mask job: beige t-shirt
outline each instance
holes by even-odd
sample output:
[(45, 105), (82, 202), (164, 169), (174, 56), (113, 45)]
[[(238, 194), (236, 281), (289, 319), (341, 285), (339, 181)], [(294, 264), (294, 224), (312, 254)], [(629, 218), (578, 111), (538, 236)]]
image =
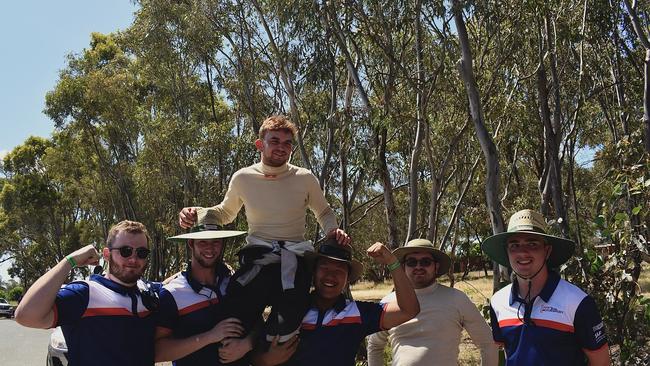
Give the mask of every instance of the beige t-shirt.
[[(435, 283), (428, 287), (415, 290), (420, 304), (420, 313), (413, 319), (389, 330), (376, 333), (368, 337), (368, 366), (375, 366), (384, 365), (383, 353), (385, 345), (390, 343), (393, 357), (392, 366), (430, 366), (434, 365), (449, 366), (454, 366), (458, 364), (459, 346), (463, 327), (467, 330), (474, 344), (479, 348), (481, 353), (482, 365), (497, 366), (498, 362), (497, 347), (493, 341), (490, 328), (473, 303), (462, 291)], [(382, 302), (394, 301), (395, 297), (394, 292), (385, 297)]]
[(220, 204), (210, 208), (209, 215), (214, 215), (222, 225), (234, 221), (243, 204), (248, 224), (248, 234), (267, 240), (304, 241), (306, 228), (306, 209), (309, 208), (314, 214), (318, 222), (325, 233), (338, 227), (337, 220), (322, 191), (316, 178), (309, 170), (289, 164), (278, 167), (267, 166), (260, 162), (251, 166), (238, 170), (231, 179), (228, 190)]

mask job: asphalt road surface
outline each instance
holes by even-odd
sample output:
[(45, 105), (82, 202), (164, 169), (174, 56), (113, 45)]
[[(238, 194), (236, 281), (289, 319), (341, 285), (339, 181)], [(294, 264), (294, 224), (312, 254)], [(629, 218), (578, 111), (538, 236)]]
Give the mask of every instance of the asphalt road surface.
[[(52, 329), (44, 330), (27, 328), (19, 325), (12, 319), (0, 318), (0, 366), (45, 366), (48, 346)], [(156, 366), (171, 366), (171, 362), (165, 362), (163, 363), (157, 363)]]
[(12, 319), (0, 318), (0, 365), (5, 366), (42, 366), (46, 365), (46, 359), (48, 344), (52, 330), (47, 330), (33, 329), (20, 326)]

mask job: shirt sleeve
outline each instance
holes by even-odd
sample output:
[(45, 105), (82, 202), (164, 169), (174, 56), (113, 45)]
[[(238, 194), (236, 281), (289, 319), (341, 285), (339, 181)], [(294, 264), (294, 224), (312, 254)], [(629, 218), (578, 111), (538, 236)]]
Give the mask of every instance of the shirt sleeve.
[(160, 327), (166, 328), (171, 330), (175, 329), (178, 321), (178, 312), (177, 305), (171, 293), (167, 289), (163, 288), (160, 292), (160, 304), (157, 321), (157, 326)]
[(492, 330), (492, 335), (494, 342), (501, 344), (505, 344), (505, 339), (502, 334), (499, 326), (497, 317), (495, 312), (491, 305), (490, 306), (490, 322)]
[(362, 323), (364, 327), (365, 333), (367, 335), (378, 332), (378, 331), (382, 330), (380, 326), (381, 322), (384, 312), (384, 304), (380, 303), (366, 302), (356, 302), (361, 316)]
[(325, 234), (334, 229), (338, 228), (338, 224), (334, 212), (327, 201), (323, 191), (321, 189), (317, 179), (313, 174), (309, 173), (307, 178), (308, 182), (308, 200), (307, 205), (314, 214), (318, 222)]
[(600, 348), (607, 343), (607, 338), (605, 332), (604, 325), (594, 300), (590, 296), (586, 296), (581, 302), (576, 311), (574, 322), (574, 327), (576, 336), (581, 347), (588, 350), (595, 350)]
[(490, 333), (490, 329), (486, 321), (472, 301), (463, 293), (459, 291), (458, 295), (457, 306), (461, 313), (461, 321), (463, 326), (467, 331), (473, 342), (480, 349), (482, 364), (484, 366), (498, 366), (498, 349), (494, 342)]
[(234, 174), (229, 183), (228, 189), (224, 196), (222, 202), (215, 206), (208, 208), (206, 215), (211, 215), (217, 219), (220, 224), (227, 224), (233, 221), (237, 216), (243, 205), (243, 201), (240, 196), (239, 189), (239, 185), (242, 184), (240, 170)]
[(87, 283), (83, 282), (73, 282), (61, 288), (57, 294), (55, 301), (55, 319), (53, 327), (63, 325), (71, 324), (79, 320), (87, 309), (89, 298), (89, 288)]
[(367, 346), (368, 366), (383, 366), (384, 362), (384, 349), (388, 342), (388, 331), (386, 330), (384, 331), (380, 331), (370, 335), (367, 339)]

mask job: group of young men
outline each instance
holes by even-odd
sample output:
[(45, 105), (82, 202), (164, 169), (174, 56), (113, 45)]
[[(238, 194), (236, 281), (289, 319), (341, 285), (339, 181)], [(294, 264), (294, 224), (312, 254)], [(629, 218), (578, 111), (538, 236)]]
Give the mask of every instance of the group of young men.
[[(359, 345), (368, 336), (368, 362), (370, 366), (384, 365), (384, 346), (392, 346), (392, 365), (457, 365), (462, 329), (466, 330), (480, 350), (483, 365), (498, 365), (496, 341), (505, 347), (507, 365), (544, 365), (609, 364), (608, 348), (603, 326), (593, 300), (581, 290), (560, 278), (552, 269), (567, 261), (573, 251), (573, 242), (546, 234), (546, 225), (542, 216), (530, 210), (519, 211), (510, 220), (508, 231), (486, 239), (482, 248), (492, 259), (511, 268), (517, 276), (513, 284), (494, 294), (491, 303), (492, 335), (486, 321), (464, 292), (436, 283), (437, 278), (448, 273), (451, 259), (426, 239), (415, 239), (392, 252), (379, 242), (372, 245), (365, 251), (376, 263), (388, 266), (395, 290), (378, 303), (352, 300), (343, 295), (347, 286), (361, 276), (364, 266), (354, 258), (349, 235), (339, 228), (336, 218), (313, 174), (308, 170), (289, 164), (296, 128), (285, 116), (272, 116), (263, 122), (255, 144), (261, 156), (261, 162), (235, 172), (222, 202), (213, 208), (185, 207), (179, 214), (179, 225), (191, 231), (168, 239), (186, 244), (191, 254), (188, 269), (161, 287), (141, 280), (150, 252), (146, 227), (137, 222), (123, 221), (112, 227), (101, 254), (108, 265), (106, 275), (92, 275), (88, 280), (73, 282), (62, 287), (73, 267), (99, 264), (100, 254), (90, 245), (71, 253), (30, 287), (16, 311), (16, 320), (24, 326), (43, 328), (61, 326), (68, 345), (69, 365), (151, 365), (160, 361), (174, 361), (174, 365), (354, 365)], [(306, 208), (310, 208), (327, 237), (316, 249), (305, 237)], [(234, 274), (223, 261), (224, 245), (234, 245), (234, 238), (246, 234), (246, 243), (239, 253), (239, 267)], [(221, 230), (221, 226), (232, 221), (244, 205), (249, 232)], [(272, 310), (265, 320), (262, 313), (268, 305)]]

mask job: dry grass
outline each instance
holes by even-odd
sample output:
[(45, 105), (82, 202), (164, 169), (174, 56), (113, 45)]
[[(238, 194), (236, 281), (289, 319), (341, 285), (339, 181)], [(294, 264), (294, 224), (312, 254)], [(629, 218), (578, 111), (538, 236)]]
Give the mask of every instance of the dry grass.
[[(467, 281), (460, 281), (460, 277), (456, 278), (455, 286), (454, 287), (466, 293), (474, 303), (483, 305), (491, 296), (492, 292), (492, 276), (485, 277), (482, 272), (470, 272)], [(392, 281), (385, 282), (376, 284), (372, 282), (359, 282), (353, 285), (351, 289), (355, 300), (377, 301), (392, 291)], [(450, 282), (449, 277), (445, 277), (439, 280), (440, 283), (449, 286)]]
[[(492, 295), (492, 276), (485, 277), (483, 272), (471, 272), (466, 281), (461, 281), (458, 275), (454, 287), (466, 293), (477, 306), (484, 306)], [(392, 291), (392, 282), (385, 282), (377, 284), (370, 282), (360, 282), (352, 286), (352, 292), (354, 299), (358, 300), (373, 301), (378, 301)], [(459, 365), (481, 365), (480, 353), (465, 330), (463, 332), (459, 349)], [(449, 286), (449, 278), (445, 276), (439, 283)]]

